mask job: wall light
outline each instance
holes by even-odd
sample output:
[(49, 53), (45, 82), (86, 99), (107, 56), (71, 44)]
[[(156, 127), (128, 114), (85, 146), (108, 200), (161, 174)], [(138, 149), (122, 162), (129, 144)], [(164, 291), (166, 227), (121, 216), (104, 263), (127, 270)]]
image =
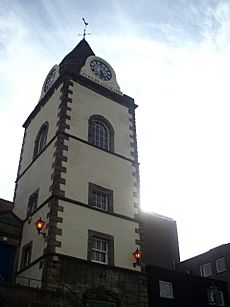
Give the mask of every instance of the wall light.
[(139, 265), (141, 260), (142, 254), (142, 252), (137, 248), (135, 252), (133, 254), (134, 258), (136, 262), (134, 263), (133, 264), (134, 267), (136, 267), (136, 265)]
[(35, 223), (35, 226), (38, 232), (38, 236), (40, 234), (42, 234), (45, 238), (46, 234), (43, 230), (43, 233), (42, 231), (45, 225), (45, 221), (42, 220), (40, 216), (39, 221), (38, 219)]

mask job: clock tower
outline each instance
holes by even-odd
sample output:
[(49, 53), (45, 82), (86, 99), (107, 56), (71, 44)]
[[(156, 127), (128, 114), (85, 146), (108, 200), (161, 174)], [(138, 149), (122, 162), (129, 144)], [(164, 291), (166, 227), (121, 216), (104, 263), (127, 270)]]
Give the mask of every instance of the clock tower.
[[(122, 307), (147, 306), (146, 281), (142, 266), (133, 259), (133, 252), (142, 250), (142, 231), (139, 215), (139, 168), (137, 150), (135, 119), (136, 106), (132, 98), (122, 93), (116, 79), (115, 72), (109, 63), (95, 55), (85, 38), (59, 63), (52, 68), (44, 81), (39, 102), (24, 123), (25, 131), (17, 176), (14, 201), (16, 214), (24, 221), (17, 273), (17, 283), (26, 284), (30, 281), (30, 286), (52, 289), (68, 289), (78, 297), (79, 306), (118, 306)], [(35, 225), (38, 221), (43, 222), (38, 232)]]

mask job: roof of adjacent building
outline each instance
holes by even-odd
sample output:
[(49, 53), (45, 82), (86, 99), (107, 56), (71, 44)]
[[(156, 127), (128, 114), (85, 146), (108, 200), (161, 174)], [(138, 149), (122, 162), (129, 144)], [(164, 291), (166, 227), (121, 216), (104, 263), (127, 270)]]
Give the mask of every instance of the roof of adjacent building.
[(206, 258), (211, 260), (211, 258), (220, 252), (224, 255), (223, 251), (228, 251), (229, 254), (230, 247), (230, 243), (226, 243), (215, 247), (205, 252), (192, 257), (184, 260), (177, 265), (184, 264), (196, 261), (199, 259), (203, 259)]
[(13, 207), (13, 203), (10, 201), (0, 198), (0, 212), (9, 210), (12, 211)]

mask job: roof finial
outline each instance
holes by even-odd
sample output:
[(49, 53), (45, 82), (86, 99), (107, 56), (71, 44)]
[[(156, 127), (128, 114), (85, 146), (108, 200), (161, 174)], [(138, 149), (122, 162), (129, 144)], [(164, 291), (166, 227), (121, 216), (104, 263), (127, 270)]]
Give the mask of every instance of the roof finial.
[(84, 23), (85, 27), (84, 28), (83, 34), (83, 38), (84, 40), (86, 35), (90, 35), (90, 33), (86, 33), (86, 28), (88, 25), (88, 24), (84, 18), (82, 16), (82, 19)]

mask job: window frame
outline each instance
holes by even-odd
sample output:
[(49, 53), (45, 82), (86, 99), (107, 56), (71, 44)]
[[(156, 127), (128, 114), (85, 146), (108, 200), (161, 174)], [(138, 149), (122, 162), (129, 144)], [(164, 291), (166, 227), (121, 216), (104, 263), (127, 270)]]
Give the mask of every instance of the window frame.
[[(39, 189), (38, 189), (33, 193), (31, 194), (28, 201), (27, 212), (27, 217), (32, 215), (36, 210), (38, 205), (38, 201)], [(34, 209), (34, 205), (33, 203), (35, 197), (36, 199), (36, 204)]]
[[(209, 263), (205, 263), (201, 265), (200, 266), (200, 272), (202, 277), (208, 277), (213, 275), (213, 271), (211, 262), (207, 262)], [(205, 273), (204, 268), (209, 266), (211, 269), (211, 274), (207, 273), (209, 274), (204, 273), (204, 271)]]
[[(161, 298), (172, 299), (174, 299), (173, 288), (172, 282), (167, 281), (159, 280), (159, 294)], [(168, 286), (169, 288), (168, 287), (169, 291), (169, 294), (165, 294), (166, 291), (162, 291), (164, 290), (163, 288), (164, 286)]]
[(108, 127), (102, 121), (98, 120), (94, 120), (93, 123), (93, 144), (98, 147), (107, 150), (109, 150), (110, 139), (110, 135)]
[[(47, 121), (40, 127), (40, 128), (37, 134), (34, 144), (34, 148), (33, 159), (35, 159), (44, 149), (46, 147), (47, 139), (49, 125)], [(42, 143), (41, 141), (42, 139)]]
[[(114, 265), (114, 237), (110, 235), (92, 230), (88, 230), (88, 252), (87, 259), (92, 262), (107, 265)], [(93, 250), (93, 240), (95, 239), (96, 239), (108, 242), (107, 243), (107, 249), (106, 262), (97, 261), (93, 259), (92, 260)]]
[(29, 242), (29, 243), (22, 247), (24, 248), (22, 248), (21, 263), (20, 268), (23, 269), (29, 266), (31, 262), (32, 254), (32, 241)]
[[(208, 303), (211, 305), (225, 306), (224, 297), (223, 291), (219, 290), (218, 289), (216, 286), (213, 286), (207, 289), (208, 293)], [(215, 299), (214, 295), (215, 295), (218, 294), (220, 298), (221, 302), (215, 301)]]
[[(92, 262), (96, 262), (106, 264), (108, 264), (108, 241), (97, 237), (92, 237), (92, 243), (91, 256), (91, 260)], [(96, 258), (96, 253), (97, 253), (100, 259), (96, 259), (97, 257)], [(99, 242), (100, 246), (100, 247), (95, 246), (96, 244), (97, 246)], [(104, 258), (104, 260), (102, 259), (100, 258)], [(105, 248), (102, 247), (104, 246)], [(95, 256), (93, 256), (94, 254)]]
[[(226, 272), (226, 265), (225, 258), (223, 257), (216, 259), (216, 271), (217, 273), (221, 273)], [(220, 266), (219, 268), (218, 262), (221, 262), (219, 261), (223, 261), (224, 265), (224, 269), (220, 269)]]
[[(98, 114), (97, 114), (90, 116), (88, 123), (88, 142), (94, 146), (101, 149), (114, 152), (114, 130), (112, 126), (108, 120), (103, 116)], [(98, 122), (102, 124), (106, 129), (108, 133), (108, 147), (106, 148), (103, 146), (99, 146), (99, 145), (95, 143), (95, 131), (94, 133), (95, 127), (95, 122)]]
[[(113, 212), (113, 191), (109, 189), (103, 187), (89, 182), (88, 187), (88, 203), (90, 207), (100, 210), (104, 212)], [(96, 204), (95, 205), (94, 192), (98, 192), (107, 196), (108, 203), (107, 204), (107, 209), (104, 209)]]

